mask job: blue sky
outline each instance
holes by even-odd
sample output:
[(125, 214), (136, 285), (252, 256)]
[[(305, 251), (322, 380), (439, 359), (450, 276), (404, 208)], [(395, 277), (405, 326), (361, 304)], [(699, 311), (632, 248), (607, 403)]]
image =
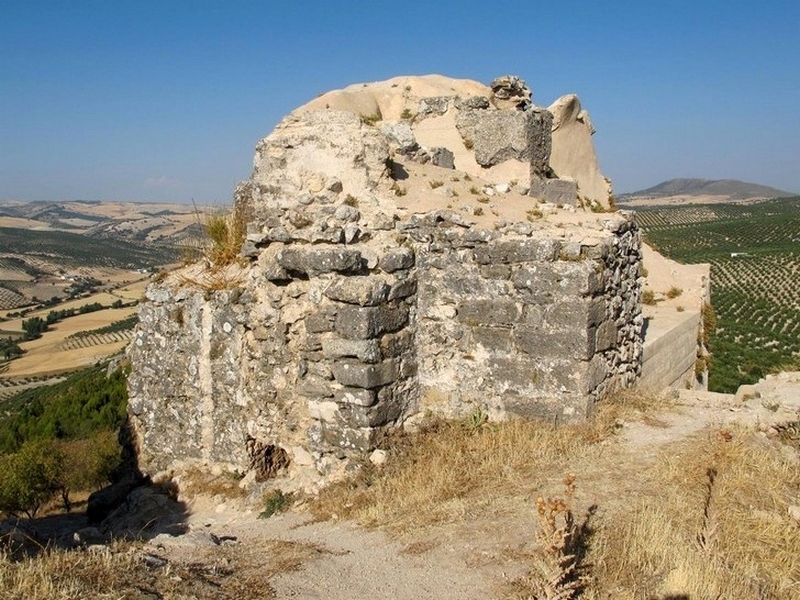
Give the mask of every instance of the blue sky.
[(673, 177), (738, 178), (800, 193), (800, 1), (614, 1), (530, 2), (508, 1), (371, 2), (175, 1), (0, 0), (0, 200), (156, 200), (227, 204), (236, 182), (249, 176), (255, 144), (290, 110), (327, 90), (400, 75), (437, 73), (487, 82), (501, 74), (518, 74), (534, 89), (534, 102), (546, 106), (564, 93), (578, 93), (597, 130), (595, 141), (601, 166), (619, 193), (644, 188)]

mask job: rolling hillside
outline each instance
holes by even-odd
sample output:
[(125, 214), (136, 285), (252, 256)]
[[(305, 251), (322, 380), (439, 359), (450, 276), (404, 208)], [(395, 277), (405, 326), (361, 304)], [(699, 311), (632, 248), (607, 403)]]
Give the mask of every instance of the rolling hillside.
[(615, 200), (622, 205), (673, 204), (751, 201), (775, 198), (791, 197), (793, 193), (777, 189), (769, 186), (730, 179), (716, 180), (689, 178), (678, 178), (662, 182), (649, 188), (633, 192), (618, 195)]

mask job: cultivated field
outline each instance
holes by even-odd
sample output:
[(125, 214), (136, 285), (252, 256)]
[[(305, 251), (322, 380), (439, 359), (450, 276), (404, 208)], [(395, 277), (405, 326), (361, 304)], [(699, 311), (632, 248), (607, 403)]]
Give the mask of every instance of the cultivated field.
[[(120, 352), (130, 341), (137, 320), (135, 304), (119, 308), (111, 308), (67, 318), (54, 324), (38, 339), (19, 343), (25, 355), (7, 362), (0, 360), (0, 400), (24, 389), (41, 385), (52, 377), (94, 364)], [(141, 278), (135, 282), (111, 291), (99, 293), (28, 313), (23, 317), (18, 317), (0, 322), (0, 338), (22, 338), (22, 320), (38, 317), (45, 319), (51, 310), (66, 311), (97, 303), (108, 306), (120, 300), (126, 305), (139, 302), (150, 279)]]
[(710, 388), (717, 391), (733, 391), (740, 383), (752, 383), (765, 374), (784, 365), (796, 365), (800, 359), (800, 197), (750, 204), (723, 204), (708, 206), (661, 207), (637, 212), (637, 219), (644, 229), (647, 241), (665, 255), (685, 263), (711, 263), (712, 302), (718, 317), (718, 331), (711, 341), (712, 361)]

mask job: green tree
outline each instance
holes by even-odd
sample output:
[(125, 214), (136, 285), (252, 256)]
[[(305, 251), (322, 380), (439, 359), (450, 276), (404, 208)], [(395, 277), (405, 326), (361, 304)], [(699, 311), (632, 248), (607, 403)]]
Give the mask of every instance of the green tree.
[(48, 325), (46, 321), (40, 317), (36, 316), (22, 321), (22, 328), (25, 333), (25, 339), (31, 340), (40, 337), (43, 332), (47, 331)]
[(61, 486), (64, 460), (63, 453), (51, 442), (27, 442), (17, 453), (0, 457), (0, 510), (15, 516), (23, 513), (30, 518), (34, 518), (39, 509), (54, 496)]
[(90, 438), (65, 442), (57, 442), (56, 447), (63, 457), (62, 467), (59, 477), (59, 490), (64, 508), (68, 513), (71, 509), (70, 493), (74, 491), (86, 491), (96, 489), (111, 481), (111, 477), (113, 472), (119, 464), (121, 448), (118, 442), (116, 432), (110, 431), (101, 431)]

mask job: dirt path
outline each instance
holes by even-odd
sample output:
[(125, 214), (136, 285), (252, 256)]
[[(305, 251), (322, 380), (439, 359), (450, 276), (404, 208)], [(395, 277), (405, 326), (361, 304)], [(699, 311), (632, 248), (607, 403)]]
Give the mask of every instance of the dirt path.
[[(526, 574), (536, 547), (533, 498), (493, 498), (449, 523), (425, 528), (413, 528), (397, 538), (381, 530), (369, 530), (347, 521), (316, 522), (302, 509), (259, 520), (257, 512), (238, 509), (219, 499), (198, 498), (172, 523), (180, 523), (187, 533), (175, 536), (163, 533), (147, 541), (138, 551), (168, 566), (156, 571), (167, 577), (172, 569), (204, 567), (204, 573), (230, 572), (229, 579), (249, 589), (254, 595), (221, 594), (219, 587), (195, 588), (191, 598), (274, 598), (280, 600), (467, 599), (503, 598), (508, 583)], [(660, 452), (669, 444), (686, 439), (711, 425), (731, 426), (736, 422), (765, 431), (773, 424), (800, 419), (800, 372), (770, 377), (753, 388), (749, 399), (726, 395), (680, 391), (669, 411), (650, 416), (645, 422), (620, 423), (619, 435), (597, 445), (576, 463), (564, 466), (579, 474), (575, 507), (577, 515), (584, 515), (591, 504), (599, 506), (598, 518), (619, 497), (634, 497), (646, 483), (636, 476), (661, 456)], [(553, 481), (554, 491), (561, 482)]]
[[(383, 531), (366, 530), (350, 522), (314, 522), (305, 513), (290, 513), (263, 520), (257, 519), (255, 513), (243, 513), (221, 506), (195, 506), (187, 522), (191, 530), (212, 532), (217, 536), (234, 536), (241, 545), (255, 549), (267, 542), (283, 541), (315, 549), (303, 559), (299, 568), (288, 569), (275, 575), (270, 582), (277, 599), (299, 599), (354, 600), (384, 598), (416, 600), (445, 598), (472, 599), (498, 597), (504, 583), (525, 573), (529, 556), (534, 546), (532, 514), (506, 514), (499, 506), (497, 518), (482, 517), (409, 533), (406, 538), (392, 539)], [(601, 505), (609, 494), (619, 495), (632, 478), (625, 477), (651, 462), (664, 445), (686, 438), (710, 425), (740, 423), (765, 429), (771, 424), (798, 418), (800, 407), (800, 374), (783, 374), (780, 378), (763, 382), (754, 390), (760, 397), (737, 401), (732, 395), (680, 391), (673, 409), (646, 423), (636, 422), (622, 424), (620, 435), (586, 459), (587, 465), (576, 465), (588, 475), (581, 481), (586, 497)], [(177, 551), (182, 539), (160, 536), (151, 542), (168, 555)]]

